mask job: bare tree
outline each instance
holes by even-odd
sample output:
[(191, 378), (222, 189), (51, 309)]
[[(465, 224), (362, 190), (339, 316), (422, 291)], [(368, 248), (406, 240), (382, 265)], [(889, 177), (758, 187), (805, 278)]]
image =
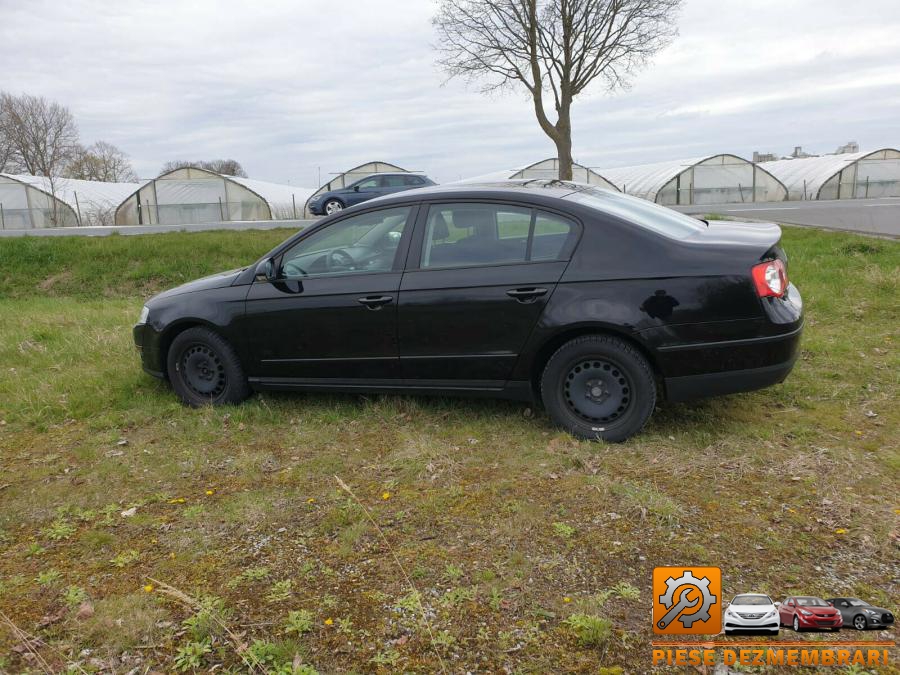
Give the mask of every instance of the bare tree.
[(37, 96), (28, 95), (14, 96), (7, 93), (0, 93), (0, 126), (0, 137), (5, 138), (11, 149), (11, 163), (20, 171), (53, 179), (61, 174), (77, 149), (78, 133), (73, 117), (66, 107)]
[[(531, 98), (539, 126), (557, 147), (560, 179), (570, 180), (572, 176), (572, 140), (571, 109), (574, 99), (598, 78), (609, 92), (627, 86), (631, 75), (676, 36), (675, 18), (682, 0), (441, 0), (438, 12), (433, 21), (438, 36), (439, 64), (449, 76), (484, 81), (482, 91), (488, 92), (508, 86), (524, 86)], [(551, 97), (557, 120), (551, 121), (544, 98)]]
[(201, 160), (197, 161), (174, 160), (166, 163), (161, 169), (161, 173), (166, 173), (181, 168), (198, 168), (224, 175), (235, 176), (247, 178), (247, 174), (239, 162), (232, 159), (218, 159), (206, 161)]
[(105, 141), (98, 141), (88, 147), (78, 146), (72, 159), (66, 167), (65, 176), (69, 178), (108, 182), (136, 182), (138, 178), (132, 167), (128, 156), (117, 147)]

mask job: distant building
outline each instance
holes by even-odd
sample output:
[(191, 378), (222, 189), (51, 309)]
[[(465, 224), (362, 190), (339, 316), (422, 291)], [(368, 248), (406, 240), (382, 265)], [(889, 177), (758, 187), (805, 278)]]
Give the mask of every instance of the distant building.
[(802, 146), (796, 146), (791, 154), (791, 158), (797, 159), (798, 158), (805, 158), (817, 156), (803, 151)]
[(775, 161), (781, 158), (775, 153), (762, 153), (754, 150), (752, 160), (755, 163), (770, 161)]
[(854, 141), (850, 141), (846, 144), (838, 147), (834, 154), (859, 153), (859, 146), (858, 142)]

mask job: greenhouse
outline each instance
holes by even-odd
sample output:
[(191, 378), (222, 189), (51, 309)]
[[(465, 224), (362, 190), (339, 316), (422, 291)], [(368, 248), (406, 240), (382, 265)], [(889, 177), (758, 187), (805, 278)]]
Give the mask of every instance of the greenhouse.
[[(549, 158), (524, 167), (499, 171), (459, 181), (465, 183), (472, 183), (524, 179), (559, 179), (559, 160), (555, 158)], [(615, 186), (603, 176), (592, 169), (573, 162), (573, 181), (584, 183), (607, 189), (618, 190)]]
[(768, 171), (746, 159), (730, 154), (719, 154), (700, 158), (677, 160), (634, 166), (605, 169), (601, 170), (602, 175), (616, 185), (623, 192), (665, 205), (679, 205), (783, 201), (787, 195), (786, 187)]
[(900, 196), (900, 151), (893, 149), (881, 149), (875, 151), (840, 154), (765, 162), (760, 165), (777, 177), (786, 185), (791, 200), (868, 198)]
[(222, 175), (198, 168), (181, 168), (166, 173), (142, 185), (121, 202), (115, 214), (115, 225), (144, 225), (151, 224), (174, 225), (234, 221), (286, 219), (301, 217), (304, 203), (312, 193), (312, 189), (272, 183), (233, 176)]
[[(333, 178), (309, 195), (310, 198), (318, 194), (346, 187), (361, 179), (373, 174), (391, 172), (400, 172), (407, 173), (407, 170), (393, 164), (381, 161), (371, 161), (338, 174)], [(305, 208), (304, 213), (305, 217), (313, 217), (312, 212)]]
[(41, 176), (0, 174), (0, 229), (32, 229), (52, 227), (69, 227), (113, 224), (113, 216), (116, 208), (122, 199), (139, 186), (134, 183), (109, 183), (62, 178), (51, 179)]

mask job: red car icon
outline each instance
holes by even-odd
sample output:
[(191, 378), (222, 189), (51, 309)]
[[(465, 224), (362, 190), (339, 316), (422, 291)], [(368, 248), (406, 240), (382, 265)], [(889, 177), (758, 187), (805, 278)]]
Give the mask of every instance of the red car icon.
[(841, 613), (825, 600), (810, 596), (794, 596), (786, 598), (779, 606), (780, 625), (791, 625), (796, 632), (807, 629), (839, 631), (843, 625), (843, 619)]

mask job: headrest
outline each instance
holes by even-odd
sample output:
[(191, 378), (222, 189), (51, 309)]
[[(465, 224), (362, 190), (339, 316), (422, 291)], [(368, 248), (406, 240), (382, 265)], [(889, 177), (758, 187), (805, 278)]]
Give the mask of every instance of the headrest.
[(432, 240), (444, 240), (449, 238), (450, 234), (448, 225), (441, 211), (437, 211), (433, 218)]

